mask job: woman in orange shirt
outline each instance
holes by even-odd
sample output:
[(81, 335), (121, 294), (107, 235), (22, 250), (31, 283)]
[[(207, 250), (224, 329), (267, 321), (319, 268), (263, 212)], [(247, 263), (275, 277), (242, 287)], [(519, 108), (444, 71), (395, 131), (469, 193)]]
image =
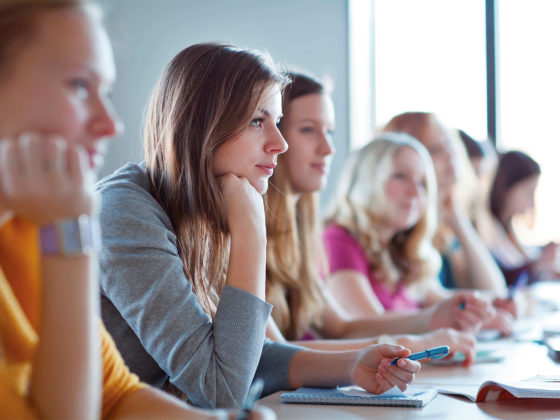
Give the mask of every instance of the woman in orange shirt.
[(0, 417), (5, 418), (214, 418), (225, 416), (225, 412), (196, 410), (161, 392), (140, 383), (137, 377), (129, 372), (109, 335), (100, 324), (95, 252), (97, 229), (95, 218), (95, 197), (92, 186), (95, 168), (101, 163), (104, 140), (119, 134), (120, 124), (112, 109), (108, 96), (115, 74), (110, 44), (94, 6), (81, 0), (57, 0), (29, 1), (3, 0), (0, 5), (0, 178)]

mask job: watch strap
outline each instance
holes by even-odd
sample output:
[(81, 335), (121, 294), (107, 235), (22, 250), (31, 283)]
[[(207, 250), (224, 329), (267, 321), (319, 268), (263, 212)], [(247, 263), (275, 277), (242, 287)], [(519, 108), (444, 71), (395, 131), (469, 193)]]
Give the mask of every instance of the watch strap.
[(84, 255), (95, 251), (101, 242), (99, 223), (96, 218), (92, 218), (87, 215), (81, 215), (76, 218), (58, 220), (50, 224), (41, 226), (40, 229), (40, 240), (41, 250), (43, 255)]

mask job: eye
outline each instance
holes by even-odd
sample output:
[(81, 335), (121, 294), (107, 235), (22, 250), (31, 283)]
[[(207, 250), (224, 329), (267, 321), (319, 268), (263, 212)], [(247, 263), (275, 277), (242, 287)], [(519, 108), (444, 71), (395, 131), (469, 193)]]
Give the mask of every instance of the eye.
[(264, 119), (262, 118), (254, 118), (250, 123), (250, 125), (255, 127), (258, 128), (262, 128), (262, 127), (264, 123)]
[(301, 133), (305, 134), (309, 134), (313, 133), (314, 129), (313, 127), (302, 127), (300, 130)]
[(407, 179), (406, 174), (405, 174), (401, 172), (397, 172), (393, 174), (394, 178), (399, 179)]
[(83, 78), (74, 78), (76, 79), (71, 79), (69, 82), (70, 87), (74, 90), (81, 96), (85, 98), (89, 97), (89, 84), (87, 80)]

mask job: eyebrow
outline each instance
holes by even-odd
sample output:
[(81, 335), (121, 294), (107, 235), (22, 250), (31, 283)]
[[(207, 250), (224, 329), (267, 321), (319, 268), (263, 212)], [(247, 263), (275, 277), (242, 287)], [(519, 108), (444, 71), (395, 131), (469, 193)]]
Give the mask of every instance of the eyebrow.
[[(270, 118), (272, 118), (272, 117), (271, 113), (267, 110), (263, 108), (259, 108), (258, 111), (264, 114)], [(283, 118), (283, 114), (279, 114), (277, 118), (278, 119), (279, 119)]]

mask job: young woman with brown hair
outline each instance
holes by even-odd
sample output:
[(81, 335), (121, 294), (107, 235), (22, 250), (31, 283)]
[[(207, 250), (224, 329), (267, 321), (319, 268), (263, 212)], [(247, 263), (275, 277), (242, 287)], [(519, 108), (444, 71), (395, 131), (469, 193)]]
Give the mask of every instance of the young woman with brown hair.
[(265, 342), (265, 330), (271, 307), (265, 300), (266, 233), (262, 195), (266, 191), (278, 157), (287, 147), (277, 127), (282, 115), (281, 95), (286, 79), (266, 55), (221, 44), (197, 44), (185, 49), (175, 56), (163, 73), (150, 101), (145, 132), (145, 165), (128, 164), (98, 184), (103, 200), (101, 219), (104, 235), (101, 255), (103, 300), (103, 318), (131, 368), (148, 382), (163, 387), (169, 382), (196, 404), (208, 407), (241, 405), (254, 376), (265, 378), (265, 393), (306, 385), (329, 386), (354, 382), (377, 394), (396, 385), (404, 389), (420, 365), (405, 359), (396, 366), (389, 366), (389, 358), (410, 353), (401, 346), (376, 346), (353, 352), (314, 352), (285, 344)]

